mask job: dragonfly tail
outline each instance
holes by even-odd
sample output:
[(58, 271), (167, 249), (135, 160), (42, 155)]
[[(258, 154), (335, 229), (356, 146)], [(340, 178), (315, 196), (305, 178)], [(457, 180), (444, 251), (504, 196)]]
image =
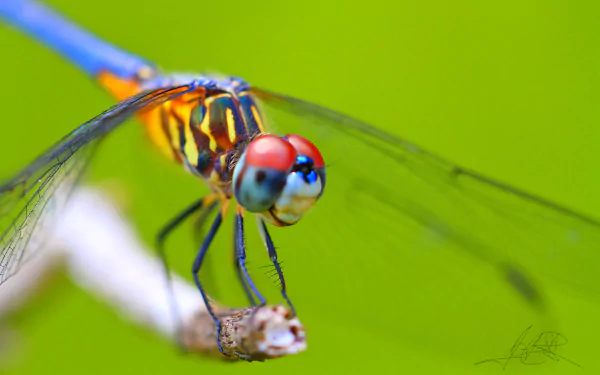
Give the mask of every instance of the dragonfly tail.
[(96, 37), (64, 18), (48, 7), (34, 0), (1, 0), (0, 5), (0, 18), (20, 30), (26, 33), (65, 57), (92, 77), (96, 77), (103, 72), (107, 72), (120, 78), (128, 79), (133, 77), (146, 69), (152, 68), (153, 65), (141, 58), (126, 52)]

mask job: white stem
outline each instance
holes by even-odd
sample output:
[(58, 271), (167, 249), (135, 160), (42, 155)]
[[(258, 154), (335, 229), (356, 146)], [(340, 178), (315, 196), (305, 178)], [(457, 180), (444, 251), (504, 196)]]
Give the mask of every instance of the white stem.
[[(107, 199), (93, 190), (78, 190), (72, 198), (57, 228), (57, 238), (64, 247), (71, 250), (67, 260), (69, 273), (76, 282), (84, 288), (116, 305), (129, 316), (141, 323), (153, 327), (166, 336), (171, 337), (176, 333), (177, 323), (169, 308), (166, 282), (162, 266), (150, 254), (135, 235), (129, 224), (123, 220), (115, 207), (109, 204)], [(179, 277), (174, 277), (173, 288), (183, 319), (188, 318), (205, 308), (198, 291)]]

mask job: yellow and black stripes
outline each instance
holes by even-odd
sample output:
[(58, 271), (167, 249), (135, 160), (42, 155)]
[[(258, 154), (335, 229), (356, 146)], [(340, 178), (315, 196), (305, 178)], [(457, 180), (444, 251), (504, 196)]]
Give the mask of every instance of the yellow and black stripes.
[[(243, 149), (248, 141), (264, 131), (263, 120), (253, 95), (246, 88), (239, 91), (226, 88), (200, 86), (195, 90), (141, 113), (140, 116), (152, 140), (164, 154), (177, 163), (182, 164), (191, 172), (207, 179), (212, 183), (229, 184), (231, 179), (229, 165), (234, 160), (237, 153)], [(141, 91), (141, 84), (132, 80), (125, 80), (103, 72), (98, 77), (101, 84), (120, 100), (135, 95)]]
[(247, 90), (238, 93), (238, 98), (240, 105), (241, 110), (244, 117), (247, 134), (251, 137), (256, 134), (265, 132), (263, 120), (262, 116), (255, 100), (252, 94)]

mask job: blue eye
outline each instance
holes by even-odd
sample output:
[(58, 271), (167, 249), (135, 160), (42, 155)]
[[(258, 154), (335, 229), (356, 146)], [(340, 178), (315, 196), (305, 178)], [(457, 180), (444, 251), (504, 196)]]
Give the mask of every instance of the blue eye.
[(314, 164), (313, 160), (309, 157), (304, 155), (299, 155), (296, 159), (295, 165), (292, 171), (299, 173), (302, 177), (307, 183), (315, 183), (318, 176), (314, 168)]
[(311, 183), (315, 183), (317, 180), (317, 173), (313, 170), (305, 177), (308, 182)]

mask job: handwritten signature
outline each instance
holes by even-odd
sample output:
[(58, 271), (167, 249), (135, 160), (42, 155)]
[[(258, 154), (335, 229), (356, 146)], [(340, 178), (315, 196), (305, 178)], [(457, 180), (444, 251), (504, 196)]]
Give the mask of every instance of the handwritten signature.
[(519, 359), (522, 364), (529, 365), (538, 365), (543, 364), (550, 360), (557, 362), (563, 360), (581, 368), (582, 366), (556, 353), (557, 348), (567, 345), (568, 341), (564, 336), (557, 332), (551, 331), (546, 331), (541, 333), (531, 340), (526, 342), (527, 335), (530, 333), (532, 326), (529, 326), (517, 339), (511, 348), (508, 357), (495, 358), (484, 360), (474, 364), (477, 365), (491, 362), (501, 364), (505, 370), (511, 360)]

